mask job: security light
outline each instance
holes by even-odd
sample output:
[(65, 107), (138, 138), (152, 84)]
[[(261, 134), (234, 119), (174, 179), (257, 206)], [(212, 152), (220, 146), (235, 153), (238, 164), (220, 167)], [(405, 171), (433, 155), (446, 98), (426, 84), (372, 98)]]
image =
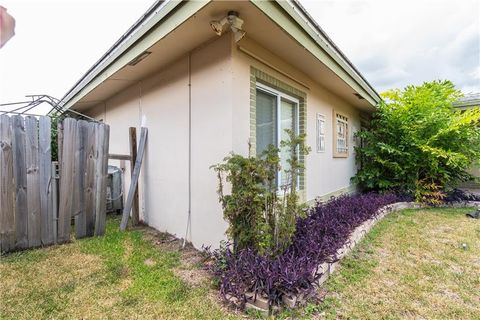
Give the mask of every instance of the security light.
[(232, 29), (232, 31), (235, 31), (234, 28), (238, 30), (241, 30), (243, 24), (243, 20), (239, 18), (238, 12), (233, 11), (229, 11), (228, 14), (227, 19)]
[(238, 31), (234, 31), (234, 38), (235, 42), (238, 42), (239, 41), (245, 36), (246, 32), (242, 30), (236, 30)]
[(210, 25), (214, 31), (218, 36), (221, 36), (223, 32), (224, 27), (228, 22), (227, 17), (224, 17), (222, 20), (218, 21), (212, 21), (211, 20)]
[(234, 33), (234, 38), (236, 42), (240, 41), (244, 37), (246, 32), (242, 30), (243, 20), (239, 18), (238, 12), (234, 11), (229, 11), (226, 17), (218, 21), (210, 21), (210, 25), (214, 31), (218, 36), (221, 36), (225, 30), (226, 26), (229, 26), (231, 31)]

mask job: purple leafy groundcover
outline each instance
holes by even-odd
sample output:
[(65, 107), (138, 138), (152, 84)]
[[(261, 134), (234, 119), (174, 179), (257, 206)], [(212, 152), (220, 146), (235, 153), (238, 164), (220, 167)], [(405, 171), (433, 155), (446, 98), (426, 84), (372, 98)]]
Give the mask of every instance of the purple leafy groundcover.
[(245, 301), (245, 292), (252, 292), (268, 298), (271, 304), (279, 303), (283, 295), (301, 295), (305, 297), (315, 297), (315, 282), (322, 274), (318, 272), (318, 266), (324, 262), (331, 262), (336, 260), (336, 252), (344, 245), (355, 228), (367, 220), (375, 216), (380, 208), (399, 200), (397, 196), (392, 194), (367, 193), (341, 196), (324, 203), (317, 203), (309, 212), (308, 216), (297, 220), (296, 230), (291, 244), (282, 255), (274, 257), (266, 255), (262, 256), (250, 249), (243, 250), (235, 254), (228, 247), (213, 251), (212, 255), (214, 263), (210, 267), (214, 274), (219, 280), (220, 290), (223, 295), (237, 298), (243, 307)]

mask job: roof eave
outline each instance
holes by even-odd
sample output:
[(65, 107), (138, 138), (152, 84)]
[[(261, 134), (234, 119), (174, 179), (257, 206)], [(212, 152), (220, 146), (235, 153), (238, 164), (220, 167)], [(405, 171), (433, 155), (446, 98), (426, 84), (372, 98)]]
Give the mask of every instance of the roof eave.
[[(277, 0), (276, 2), (296, 23), (304, 32), (308, 34), (311, 40), (327, 54), (329, 55), (336, 64), (348, 74), (348, 76), (361, 88), (355, 88), (359, 94), (371, 104), (375, 106), (382, 100), (380, 96), (370, 84), (356, 68), (353, 64), (335, 44), (327, 35), (297, 0), (291, 0), (283, 1)], [(264, 9), (262, 10), (261, 0), (252, 0), (259, 8), (267, 14)], [(346, 82), (350, 84), (349, 81), (332, 69), (335, 72)]]
[(124, 34), (121, 38), (114, 43), (110, 48), (73, 86), (60, 100), (59, 105), (65, 109), (69, 109), (73, 105), (72, 101), (77, 100), (76, 97), (79, 93), (101, 73), (104, 71), (147, 33), (154, 26), (169, 14), (175, 10), (182, 2), (177, 0), (157, 0), (147, 11), (144, 15), (137, 20)]
[[(181, 19), (186, 19), (197, 10), (198, 10), (211, 0), (186, 2), (175, 0), (158, 0), (82, 77), (64, 96), (60, 101), (59, 105), (66, 109), (70, 108), (85, 95), (92, 90), (100, 83), (122, 67), (138, 54), (148, 47), (144, 42), (152, 29), (159, 26), (166, 17), (170, 17), (173, 12), (181, 7), (191, 6), (190, 10), (186, 10), (185, 15), (173, 24), (177, 25), (181, 23)], [(275, 1), (295, 24), (290, 26), (300, 29), (309, 35), (309, 39), (302, 37), (299, 42), (311, 41), (312, 55), (321, 54), (323, 57), (316, 57), (335, 73), (374, 107), (382, 100), (379, 95), (360, 73), (306, 11), (296, 0), (280, 1)], [(283, 27), (282, 23), (275, 21), (278, 16), (274, 11), (279, 9), (274, 3), (260, 0), (250, 0), (253, 4), (273, 20)], [(144, 44), (139, 50), (134, 50), (138, 43)], [(153, 40), (160, 40), (151, 38), (149, 40), (153, 46)]]

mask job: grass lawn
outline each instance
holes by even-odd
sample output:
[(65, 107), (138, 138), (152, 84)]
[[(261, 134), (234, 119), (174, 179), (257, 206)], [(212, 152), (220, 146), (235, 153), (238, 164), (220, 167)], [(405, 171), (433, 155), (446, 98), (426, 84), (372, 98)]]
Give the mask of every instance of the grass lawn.
[[(327, 293), (323, 304), (319, 306), (308, 305), (301, 313), (294, 314), (294, 318), (363, 319), (480, 319), (480, 221), (464, 217), (466, 213), (473, 209), (423, 209), (421, 210), (405, 210), (390, 214), (378, 224), (357, 247), (354, 251), (341, 262), (341, 267), (329, 279), (326, 284)], [(283, 316), (292, 316), (288, 312)]]
[(140, 231), (118, 232), (118, 219), (109, 220), (105, 237), (84, 239), (65, 245), (16, 253), (1, 258), (0, 267), (0, 319), (176, 319), (231, 319), (239, 317), (227, 311), (217, 301), (216, 291), (211, 288), (210, 281), (202, 272), (198, 265), (200, 261), (191, 258), (188, 251), (181, 251), (167, 248), (170, 240), (158, 238)]
[[(193, 250), (177, 251), (178, 243), (162, 237), (146, 229), (122, 233), (118, 232), (118, 219), (109, 220), (106, 237), (84, 239), (64, 245), (12, 254), (1, 258), (0, 265), (0, 319), (236, 319), (245, 317), (222, 306), (209, 278), (200, 267), (201, 261)], [(391, 214), (379, 223), (350, 255), (342, 261), (340, 269), (327, 281), (325, 301), (320, 305), (309, 305), (296, 312), (285, 311), (278, 318), (307, 319), (480, 319), (480, 220), (466, 219), (465, 214), (473, 209), (427, 209), (423, 210), (405, 210)]]

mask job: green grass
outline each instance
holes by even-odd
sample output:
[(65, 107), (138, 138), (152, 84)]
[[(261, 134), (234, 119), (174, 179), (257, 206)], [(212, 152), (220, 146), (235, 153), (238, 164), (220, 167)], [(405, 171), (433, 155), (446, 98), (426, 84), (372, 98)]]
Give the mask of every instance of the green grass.
[[(209, 277), (195, 284), (183, 280), (182, 273), (198, 275), (200, 266), (197, 260), (187, 265), (185, 252), (156, 246), (147, 232), (142, 230), (118, 232), (118, 219), (108, 220), (106, 236), (77, 240), (69, 244), (11, 254), (0, 259), (0, 319), (237, 319), (246, 317), (223, 307), (216, 290), (212, 287)], [(377, 224), (353, 252), (342, 261), (340, 267), (326, 283), (327, 294), (324, 301), (318, 305), (311, 303), (295, 311), (285, 311), (277, 317), (285, 319), (480, 319), (480, 221), (466, 218), (465, 214), (473, 209), (424, 209), (420, 210), (405, 210), (391, 214)]]
[(180, 252), (176, 250), (162, 250), (145, 240), (141, 231), (118, 232), (118, 219), (113, 219), (108, 222), (106, 236), (78, 240), (65, 245), (16, 253), (1, 258), (0, 267), (0, 319), (132, 319), (141, 317), (143, 319), (219, 319), (236, 318), (222, 307), (207, 281), (198, 286), (191, 286), (176, 275), (175, 271), (182, 267)]
[(361, 243), (342, 261), (339, 270), (331, 276), (326, 284), (327, 296), (320, 306), (310, 305), (295, 312), (286, 312), (281, 316), (308, 319), (316, 318), (337, 319), (480, 319), (480, 221), (464, 217), (466, 213), (473, 209), (424, 209), (422, 210), (405, 210), (391, 214), (377, 224)]

